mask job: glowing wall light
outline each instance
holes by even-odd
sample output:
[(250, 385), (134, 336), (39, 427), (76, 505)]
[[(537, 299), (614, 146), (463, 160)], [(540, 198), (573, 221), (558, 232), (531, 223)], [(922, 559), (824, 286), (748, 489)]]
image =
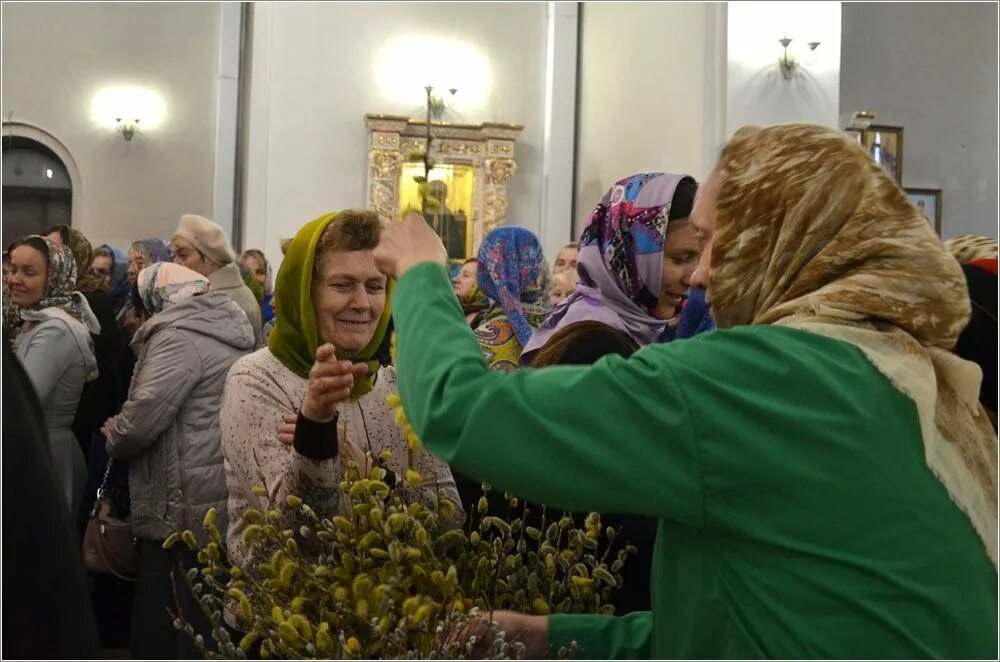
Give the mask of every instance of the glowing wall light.
[(165, 103), (162, 96), (152, 89), (135, 86), (111, 86), (100, 89), (94, 96), (91, 105), (91, 118), (98, 126), (114, 128), (120, 132), (126, 140), (130, 140), (140, 125), (144, 129), (153, 129), (161, 125), (165, 117)]
[(824, 75), (839, 71), (840, 49), (841, 4), (837, 2), (729, 2), (729, 26), (727, 42), (727, 56), (730, 64), (757, 70), (774, 67), (786, 79), (792, 79), (802, 63), (806, 66), (811, 76)]
[(376, 56), (377, 83), (382, 96), (400, 104), (413, 105), (422, 98), (421, 90), (428, 84), (436, 90), (448, 90), (454, 88), (460, 90), (462, 104), (471, 107), (481, 106), (486, 102), (490, 83), (490, 69), (486, 59), (478, 49), (470, 43), (454, 39), (423, 36), (407, 36), (390, 41)]

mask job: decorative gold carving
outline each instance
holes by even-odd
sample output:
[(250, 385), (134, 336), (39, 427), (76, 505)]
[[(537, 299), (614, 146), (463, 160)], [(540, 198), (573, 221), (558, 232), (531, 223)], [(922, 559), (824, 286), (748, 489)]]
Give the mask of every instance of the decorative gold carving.
[(375, 171), (375, 176), (379, 178), (390, 178), (398, 175), (402, 159), (401, 154), (397, 151), (379, 150), (375, 150), (372, 157)]
[(369, 204), (379, 215), (382, 219), (387, 221), (392, 219), (395, 215), (395, 197), (394, 188), (378, 182), (374, 182), (370, 187)]
[[(483, 141), (493, 139), (512, 141), (517, 140), (524, 127), (516, 124), (486, 123), (478, 125), (462, 124), (447, 122), (431, 122), (432, 135), (436, 138), (450, 138), (465, 140)], [(403, 117), (377, 114), (368, 114), (365, 118), (369, 130), (397, 133), (405, 137), (423, 138), (426, 134), (427, 122), (417, 120), (409, 120)]]
[(459, 154), (480, 154), (482, 151), (482, 143), (466, 142), (443, 141), (437, 147), (438, 151), (444, 154), (450, 153)]
[(507, 202), (506, 189), (493, 187), (489, 187), (485, 193), (484, 198), (484, 208), (487, 224), (491, 222), (495, 225), (502, 223), (506, 216)]
[(506, 186), (510, 178), (516, 171), (516, 163), (511, 159), (495, 159), (488, 162), (489, 166), (489, 175), (491, 184)]
[[(433, 122), (431, 126), (431, 155), (437, 162), (471, 165), (473, 169), (473, 199), (470, 218), (472, 225), (472, 255), (476, 253), (483, 238), (488, 232), (505, 223), (508, 204), (507, 185), (517, 169), (513, 156), (514, 142), (521, 134), (523, 126), (511, 124), (487, 123), (475, 125)], [(427, 128), (426, 122), (411, 120), (402, 116), (369, 114), (364, 117), (370, 133), (369, 148), (369, 206), (386, 220), (397, 219), (399, 211), (400, 180), (402, 165), (411, 153), (424, 153)]]
[(425, 146), (423, 141), (412, 139), (403, 139), (400, 143), (400, 150), (408, 154), (414, 152), (418, 152), (423, 153)]
[(393, 201), (390, 188), (380, 184), (373, 184), (372, 189), (372, 199), (378, 207), (386, 207), (391, 208)]

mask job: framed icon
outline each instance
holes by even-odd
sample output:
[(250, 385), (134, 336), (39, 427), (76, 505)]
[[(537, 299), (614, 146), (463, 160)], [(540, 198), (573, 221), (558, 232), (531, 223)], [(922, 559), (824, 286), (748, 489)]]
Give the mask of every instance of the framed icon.
[(927, 220), (932, 226), (940, 237), (941, 235), (941, 189), (911, 188), (906, 188), (905, 191), (910, 202)]

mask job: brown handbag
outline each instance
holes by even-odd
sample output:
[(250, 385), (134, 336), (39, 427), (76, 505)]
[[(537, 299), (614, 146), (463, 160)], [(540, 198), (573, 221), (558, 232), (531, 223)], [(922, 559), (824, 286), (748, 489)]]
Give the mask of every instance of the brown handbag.
[(109, 461), (86, 528), (83, 543), (84, 566), (93, 573), (110, 574), (125, 581), (135, 581), (137, 577), (138, 563), (138, 542), (133, 534), (131, 522), (116, 516), (113, 501), (104, 494), (111, 469), (113, 460)]

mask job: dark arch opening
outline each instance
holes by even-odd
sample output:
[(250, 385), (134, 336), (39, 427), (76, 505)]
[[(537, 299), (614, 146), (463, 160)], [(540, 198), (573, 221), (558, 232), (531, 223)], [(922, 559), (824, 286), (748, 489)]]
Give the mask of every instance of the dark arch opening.
[(66, 164), (49, 148), (29, 137), (3, 135), (2, 148), (2, 245), (6, 247), (17, 238), (32, 234), (40, 234), (53, 225), (71, 223), (72, 213), (72, 184)]

